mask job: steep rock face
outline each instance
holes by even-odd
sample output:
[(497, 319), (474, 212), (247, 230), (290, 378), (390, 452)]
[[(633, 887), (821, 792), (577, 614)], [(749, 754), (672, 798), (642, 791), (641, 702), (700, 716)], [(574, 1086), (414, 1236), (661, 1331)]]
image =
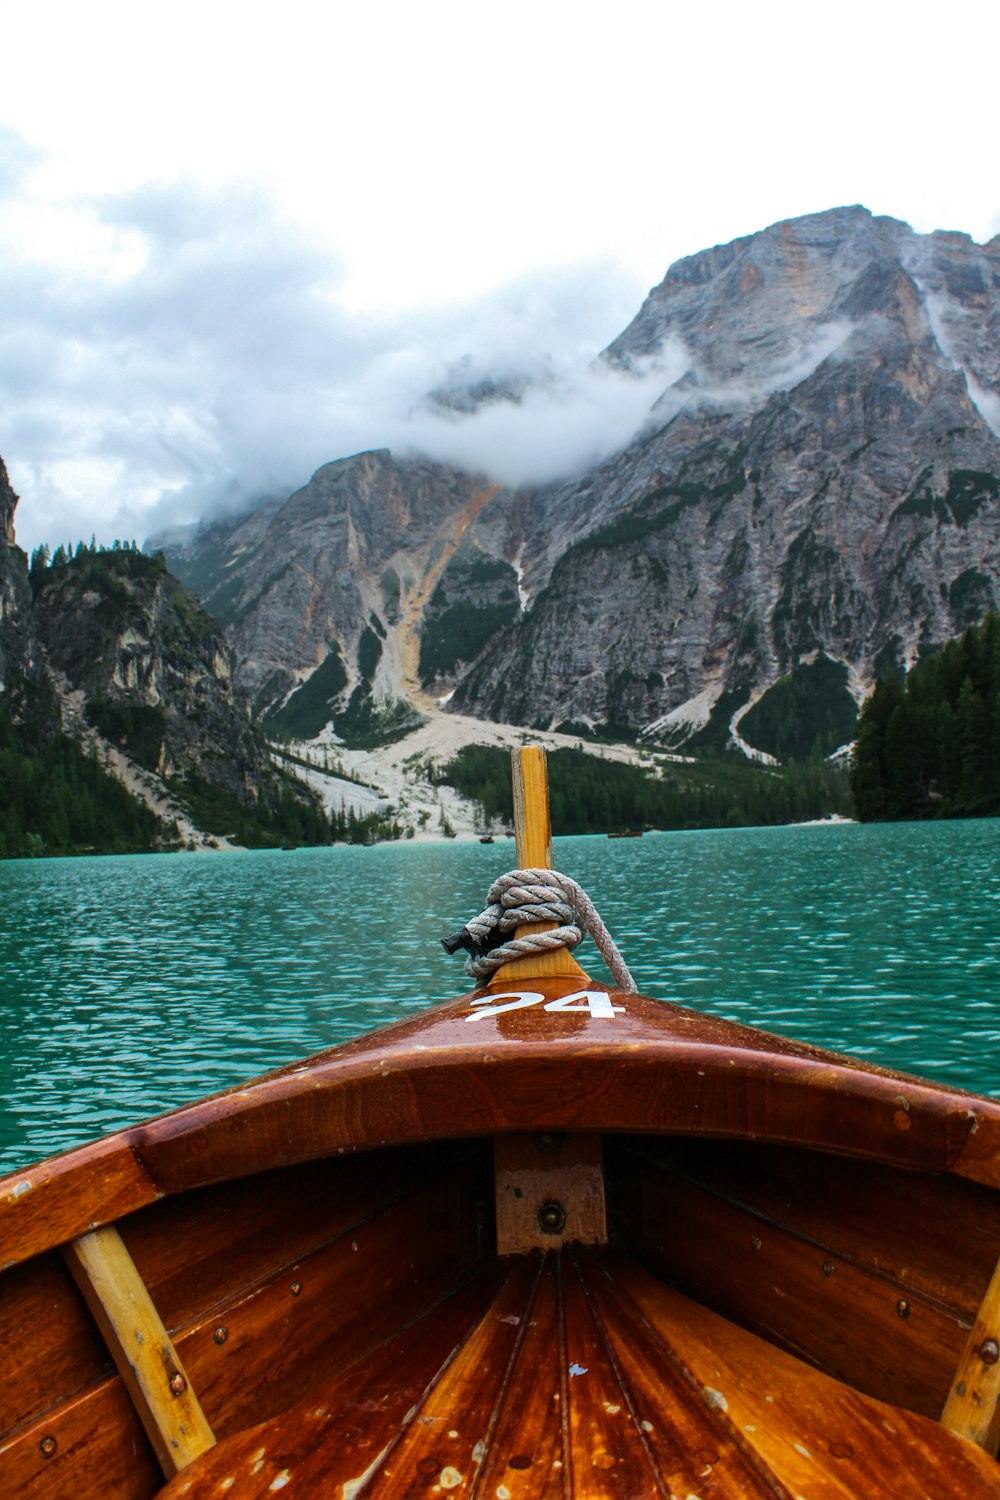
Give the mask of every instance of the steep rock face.
[(703, 724), (714, 704), (732, 723), (777, 681), (830, 658), (841, 673), (815, 672), (813, 681), (849, 683), (856, 697), (888, 660), (911, 662), (1000, 603), (1000, 238), (980, 247), (961, 234), (920, 234), (857, 206), (783, 223), (676, 263), (603, 358), (626, 373), (667, 345), (684, 356), (685, 374), (660, 394), (640, 435), (614, 459), (577, 479), (512, 493), (431, 463), (398, 463), (383, 452), (330, 464), (282, 507), (168, 550), (173, 566), (191, 578), (213, 558), (214, 580), (203, 596), (223, 619), (236, 650), (238, 678), (271, 704), (337, 652), (351, 696), (364, 680), (363, 643), (374, 630), (380, 641), (377, 669), (368, 662), (371, 692), (420, 699), (421, 684), (454, 688), (451, 707), (516, 723), (614, 725), (680, 737)]
[(5, 465), (0, 459), (0, 694), (18, 688), (23, 681), (38, 681), (40, 664), (32, 623), (31, 596), (25, 555), (14, 543), (14, 515), (18, 499), (10, 485)]
[(531, 610), (480, 659), (453, 696), (456, 708), (529, 723), (577, 721), (645, 726), (698, 723), (720, 697), (733, 708), (821, 652), (847, 664), (857, 685), (889, 657), (910, 661), (1000, 603), (1000, 442), (988, 421), (1000, 396), (997, 380), (1000, 257), (996, 241), (979, 249), (963, 236), (918, 236), (904, 226), (854, 208), (780, 226), (675, 265), (607, 356), (625, 366), (669, 339), (689, 350), (690, 371), (658, 402), (653, 425), (617, 459), (582, 482), (536, 493), (522, 564), (534, 596)]
[(237, 654), (239, 680), (264, 708), (275, 705), (334, 654), (343, 663), (342, 701), (346, 704), (359, 689), (386, 703), (403, 694), (419, 696), (419, 628), (425, 608), (470, 525), (498, 487), (430, 462), (398, 462), (383, 450), (329, 463), (263, 522), (260, 513), (200, 531), (186, 544), (168, 542), (163, 549), (175, 571), (199, 583), (200, 595), (225, 628)]
[(264, 748), (249, 725), (248, 704), (233, 689), (228, 643), (191, 592), (169, 574), (161, 559), (150, 559), (137, 552), (90, 552), (83, 548), (74, 559), (48, 569), (37, 592), (36, 621), (50, 667), (63, 688), (82, 695), (85, 716), (111, 741), (121, 743), (133, 760), (166, 778), (194, 776), (252, 806), (271, 775)]

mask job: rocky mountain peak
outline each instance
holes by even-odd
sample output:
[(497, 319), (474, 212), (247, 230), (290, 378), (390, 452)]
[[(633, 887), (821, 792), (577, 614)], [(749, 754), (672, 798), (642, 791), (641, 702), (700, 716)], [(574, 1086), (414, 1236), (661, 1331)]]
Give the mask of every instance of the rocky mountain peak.
[(724, 735), (777, 720), (768, 694), (786, 678), (841, 704), (824, 722), (842, 724), (882, 663), (909, 663), (1000, 603), (1000, 262), (997, 240), (980, 247), (963, 234), (920, 235), (901, 222), (852, 206), (786, 221), (676, 262), (603, 357), (626, 370), (668, 346), (683, 355), (684, 374), (661, 392), (641, 433), (613, 459), (573, 480), (513, 492), (429, 462), (401, 461), (382, 451), (328, 464), (269, 518), (207, 533), (197, 559), (203, 595), (224, 620), (236, 650), (238, 678), (273, 706), (325, 674), (313, 708), (337, 719), (365, 684), (373, 699), (451, 693), (450, 706), (513, 723), (616, 728), (676, 739), (724, 716)]

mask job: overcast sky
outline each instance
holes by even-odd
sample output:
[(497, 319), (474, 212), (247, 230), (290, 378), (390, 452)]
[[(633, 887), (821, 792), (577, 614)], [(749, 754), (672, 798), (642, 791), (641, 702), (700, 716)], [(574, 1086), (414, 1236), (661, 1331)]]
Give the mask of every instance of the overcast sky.
[[(792, 216), (856, 202), (925, 230), (952, 227), (983, 241), (1000, 231), (995, 113), (1000, 6), (985, 0), (922, 11), (909, 4), (693, 4), (543, 0), (328, 3), (178, 0), (171, 4), (0, 0), (3, 71), (0, 114), (0, 450), (19, 495), (19, 544), (136, 536), (258, 494), (290, 492), (322, 462), (371, 446), (416, 447), (468, 464), (508, 464), (504, 479), (546, 478), (614, 449), (638, 426), (661, 375), (636, 384), (593, 373), (590, 359), (623, 328), (673, 260)], [(518, 413), (459, 422), (432, 415), (421, 398), (462, 362), (472, 375), (546, 368), (554, 380)]]

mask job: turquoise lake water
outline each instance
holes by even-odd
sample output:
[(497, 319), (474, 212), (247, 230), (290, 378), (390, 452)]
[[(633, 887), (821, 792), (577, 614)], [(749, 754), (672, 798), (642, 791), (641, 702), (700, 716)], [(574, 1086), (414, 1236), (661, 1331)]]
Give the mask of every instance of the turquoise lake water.
[[(437, 941), (480, 910), (491, 880), (515, 863), (512, 841), (448, 843), (0, 863), (0, 1170), (7, 1171), (234, 1083), (471, 988), (459, 957), (447, 958)], [(978, 1092), (1000, 1095), (1000, 819), (939, 824), (839, 825), (654, 834), (631, 840), (557, 838), (554, 862), (588, 889), (645, 993), (845, 1051)], [(577, 953), (596, 978), (607, 978), (589, 940)]]

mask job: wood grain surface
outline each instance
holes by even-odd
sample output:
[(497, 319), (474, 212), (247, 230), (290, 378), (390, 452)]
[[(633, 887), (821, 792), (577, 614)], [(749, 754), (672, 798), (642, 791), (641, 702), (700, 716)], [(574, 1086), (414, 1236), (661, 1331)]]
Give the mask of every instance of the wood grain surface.
[(162, 1500), (262, 1500), (275, 1494), (371, 1497), (473, 1497), (477, 1500), (642, 1500), (647, 1497), (696, 1496), (701, 1500), (868, 1500), (885, 1495), (897, 1500), (998, 1500), (1000, 1468), (978, 1448), (933, 1422), (864, 1397), (681, 1296), (620, 1252), (569, 1248), (498, 1263), (499, 1286), (485, 1272), (420, 1322), (394, 1336), (327, 1386), (273, 1420), (225, 1442), (193, 1464), (164, 1490)]

